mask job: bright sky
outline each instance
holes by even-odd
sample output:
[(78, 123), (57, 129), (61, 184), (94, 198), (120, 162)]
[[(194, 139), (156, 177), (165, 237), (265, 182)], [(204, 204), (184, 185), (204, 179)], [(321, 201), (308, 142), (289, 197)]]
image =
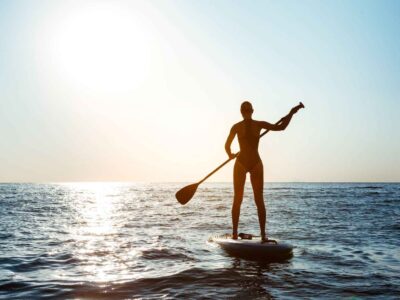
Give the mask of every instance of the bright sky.
[[(275, 122), (301, 100), (307, 106), (297, 114), (285, 132), (268, 133), (260, 144), (260, 151), (264, 164), (266, 181), (400, 181), (400, 1), (79, 1), (3, 1), (0, 5), (0, 181), (52, 182), (57, 181), (197, 181), (226, 159), (224, 144), (230, 127), (241, 119), (239, 108), (241, 101), (250, 100), (255, 108), (254, 119)], [(232, 164), (211, 177), (213, 181), (231, 181)]]

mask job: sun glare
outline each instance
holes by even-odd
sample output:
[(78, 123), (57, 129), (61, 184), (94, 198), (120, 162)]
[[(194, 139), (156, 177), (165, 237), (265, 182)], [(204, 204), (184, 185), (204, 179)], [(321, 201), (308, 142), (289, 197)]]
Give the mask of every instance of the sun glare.
[(98, 90), (117, 91), (131, 89), (138, 85), (145, 78), (149, 71), (151, 53), (154, 49), (151, 45), (152, 35), (148, 32), (140, 17), (113, 5), (104, 3), (77, 10), (73, 10), (59, 22), (59, 28), (54, 31), (53, 55), (55, 64), (60, 68), (60, 72), (69, 81), (76, 85)]

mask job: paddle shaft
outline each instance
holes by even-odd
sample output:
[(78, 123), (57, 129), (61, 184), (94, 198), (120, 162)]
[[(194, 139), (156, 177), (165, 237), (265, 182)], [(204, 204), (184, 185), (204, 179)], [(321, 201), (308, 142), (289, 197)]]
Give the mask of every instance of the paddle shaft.
[[(235, 154), (234, 157), (230, 158), (229, 158), (215, 169), (200, 181), (197, 183), (198, 185), (205, 181), (207, 179), (211, 176), (228, 163), (232, 160), (236, 158), (239, 154), (239, 152)], [(271, 130), (267, 129), (260, 135), (260, 138), (266, 134)], [(279, 125), (283, 120), (283, 118), (279, 120), (275, 125)]]

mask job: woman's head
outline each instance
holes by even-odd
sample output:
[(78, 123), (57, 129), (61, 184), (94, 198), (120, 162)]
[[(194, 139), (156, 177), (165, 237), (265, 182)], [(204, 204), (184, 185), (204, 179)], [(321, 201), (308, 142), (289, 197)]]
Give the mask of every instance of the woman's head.
[(247, 119), (251, 118), (253, 112), (253, 108), (251, 103), (247, 101), (246, 101), (241, 104), (240, 110), (243, 117), (243, 118)]

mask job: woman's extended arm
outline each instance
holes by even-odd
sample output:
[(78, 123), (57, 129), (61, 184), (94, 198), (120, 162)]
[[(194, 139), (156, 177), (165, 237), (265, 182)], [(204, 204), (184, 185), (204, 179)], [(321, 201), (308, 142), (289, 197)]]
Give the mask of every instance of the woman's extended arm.
[(275, 131), (279, 131), (287, 129), (286, 128), (289, 124), (293, 116), (299, 109), (304, 107), (304, 106), (301, 102), (300, 104), (292, 108), (290, 112), (277, 123), (275, 124), (271, 124), (267, 122), (263, 121), (260, 122), (261, 127), (264, 129)]

